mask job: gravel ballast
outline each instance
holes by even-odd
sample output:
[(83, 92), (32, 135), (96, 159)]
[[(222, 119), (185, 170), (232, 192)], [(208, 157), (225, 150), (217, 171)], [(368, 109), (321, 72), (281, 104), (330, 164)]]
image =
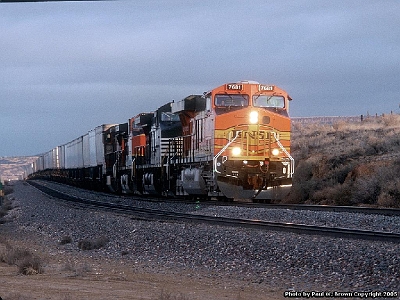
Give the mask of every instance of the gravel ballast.
[(110, 202), (115, 202), (137, 207), (156, 209), (217, 217), (221, 217), (263, 220), (273, 222), (284, 222), (300, 224), (333, 227), (337, 227), (385, 232), (400, 233), (400, 216), (380, 215), (358, 213), (342, 212), (334, 212), (303, 210), (279, 209), (271, 209), (252, 207), (220, 206), (208, 205), (201, 203), (190, 204), (173, 202), (158, 202), (144, 201), (137, 197), (117, 197), (113, 195), (95, 193), (90, 191), (79, 189), (71, 189), (71, 187), (53, 182), (43, 181), (38, 181), (40, 183), (67, 194), (94, 200), (98, 200), (100, 195), (102, 200)]
[[(7, 218), (11, 218), (21, 232), (38, 234), (42, 237), (41, 243), (54, 243), (58, 252), (94, 257), (103, 260), (118, 258), (131, 265), (133, 270), (140, 267), (153, 272), (168, 273), (183, 272), (190, 276), (205, 276), (218, 279), (238, 279), (262, 286), (278, 287), (284, 290), (345, 291), (400, 291), (400, 245), (393, 243), (303, 235), (288, 233), (186, 223), (137, 220), (127, 215), (118, 215), (101, 210), (75, 208), (43, 194), (29, 185), (19, 182), (14, 186), (13, 204), (18, 207), (11, 211)], [(174, 203), (169, 209), (193, 213), (299, 223), (332, 226), (350, 227), (399, 232), (399, 217), (357, 214), (255, 209), (235, 207), (203, 207), (196, 205)], [(106, 242), (101, 249), (87, 250), (78, 249), (79, 241), (99, 239)], [(70, 194), (77, 193), (82, 197), (84, 192), (66, 186), (56, 185)], [(104, 198), (105, 202), (117, 198), (99, 194), (88, 193), (87, 197)], [(159, 209), (167, 205), (158, 203), (140, 203)], [(71, 243), (59, 244), (66, 237), (71, 237)], [(137, 200), (121, 199), (117, 201), (127, 201), (131, 203)]]

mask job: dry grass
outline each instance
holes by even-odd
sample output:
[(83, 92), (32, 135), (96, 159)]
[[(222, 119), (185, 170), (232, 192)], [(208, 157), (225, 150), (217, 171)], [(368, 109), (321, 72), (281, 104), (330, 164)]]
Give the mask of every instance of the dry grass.
[(41, 274), (44, 272), (41, 259), (36, 255), (26, 249), (15, 248), (11, 246), (7, 241), (1, 239), (0, 243), (4, 245), (3, 249), (0, 253), (0, 261), (6, 263), (10, 265), (14, 265), (18, 266), (18, 273), (25, 275), (30, 275)]
[(367, 205), (391, 207), (400, 207), (400, 146), (400, 115), (387, 115), (381, 117), (364, 119), (364, 122), (352, 123), (341, 122), (331, 125), (309, 124), (304, 125), (294, 124), (292, 131), (292, 154), (296, 161), (296, 167), (292, 191), (284, 201), (288, 203), (307, 203), (341, 205)]
[(64, 266), (62, 270), (68, 272), (72, 273), (71, 277), (83, 277), (92, 272), (93, 270), (91, 266), (87, 263), (85, 262), (81, 263), (77, 263), (72, 261), (68, 261)]

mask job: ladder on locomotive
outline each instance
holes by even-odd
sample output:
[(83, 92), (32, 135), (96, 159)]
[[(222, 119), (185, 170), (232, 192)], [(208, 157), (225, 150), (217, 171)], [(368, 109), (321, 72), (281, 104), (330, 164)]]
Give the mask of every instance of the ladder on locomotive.
[(182, 137), (178, 137), (170, 139), (169, 138), (168, 147), (168, 155), (169, 163), (172, 164), (176, 164), (183, 163), (184, 158), (183, 155), (183, 141)]

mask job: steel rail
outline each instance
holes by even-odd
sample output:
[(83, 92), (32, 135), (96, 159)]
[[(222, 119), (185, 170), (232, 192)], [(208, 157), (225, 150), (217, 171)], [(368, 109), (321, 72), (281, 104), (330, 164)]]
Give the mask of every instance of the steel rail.
[[(393, 216), (400, 216), (400, 209), (396, 208), (383, 208), (371, 207), (349, 206), (338, 206), (310, 204), (281, 204), (259, 203), (255, 203), (247, 201), (239, 201), (227, 202), (211, 200), (199, 200), (177, 199), (167, 199), (167, 198), (151, 196), (141, 197), (137, 195), (133, 196), (125, 195), (123, 197), (128, 197), (134, 200), (153, 202), (160, 202), (165, 203), (165, 202), (189, 204), (200, 203), (203, 205), (216, 206), (230, 206), (252, 208), (280, 209), (295, 210), (303, 210), (329, 212), (341, 212), (352, 213), (371, 214)], [(87, 190), (85, 191), (91, 193), (98, 195), (107, 195), (107, 197), (113, 197), (117, 198), (122, 197), (114, 194)]]
[(289, 223), (273, 222), (257, 220), (241, 219), (222, 217), (215, 217), (202, 215), (181, 213), (177, 212), (150, 209), (93, 200), (73, 196), (30, 181), (29, 184), (46, 194), (53, 197), (77, 204), (115, 211), (126, 214), (133, 215), (137, 218), (161, 220), (171, 220), (192, 222), (234, 227), (243, 227), (257, 229), (289, 232), (301, 234), (329, 236), (337, 238), (343, 238), (371, 240), (400, 243), (400, 233), (386, 232), (329, 227)]
[(264, 204), (262, 207), (274, 209), (279, 209), (302, 210), (320, 211), (335, 212), (359, 213), (364, 214), (373, 214), (393, 216), (400, 216), (400, 209), (392, 208), (377, 208), (369, 207), (347, 206), (341, 206), (319, 205), (297, 204)]

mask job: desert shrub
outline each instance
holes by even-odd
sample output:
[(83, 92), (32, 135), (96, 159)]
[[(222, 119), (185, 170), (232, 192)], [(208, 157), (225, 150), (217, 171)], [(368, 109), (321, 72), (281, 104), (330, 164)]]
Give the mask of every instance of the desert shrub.
[(329, 186), (338, 184), (343, 184), (351, 172), (354, 168), (353, 162), (351, 160), (350, 162), (345, 159), (343, 159), (339, 156), (336, 156), (330, 159), (321, 161), (322, 166), (320, 172), (319, 177), (323, 180), (324, 184), (323, 186)]
[(29, 251), (25, 249), (14, 248), (7, 244), (6, 249), (1, 255), (0, 260), (10, 265), (17, 265), (20, 273), (24, 275), (30, 275), (39, 274), (43, 273), (42, 262), (40, 258)]
[(382, 192), (378, 197), (377, 204), (380, 206), (387, 207), (391, 207), (395, 208), (400, 207), (400, 203), (398, 199), (398, 198), (395, 197), (386, 192)]
[(359, 204), (361, 203), (368, 204), (372, 204), (376, 203), (376, 200), (381, 191), (379, 180), (374, 176), (369, 177), (357, 178), (354, 183), (354, 189), (351, 202), (355, 204)]
[(389, 150), (386, 141), (376, 136), (368, 136), (366, 140), (366, 146), (367, 146), (369, 150), (367, 153), (368, 155), (372, 155), (382, 153), (387, 153)]
[(392, 131), (385, 134), (385, 135), (387, 139), (386, 140), (387, 146), (389, 150), (390, 151), (394, 151), (398, 152), (400, 149), (400, 130), (396, 130), (395, 132), (394, 130)]
[(309, 156), (309, 152), (308, 145), (302, 145), (296, 144), (298, 145), (292, 144), (291, 148), (292, 150), (292, 155), (296, 162), (298, 162), (302, 160), (307, 158)]
[(371, 164), (368, 166), (370, 170), (368, 173), (359, 175), (354, 181), (353, 188), (354, 189), (352, 198), (352, 202), (356, 204), (363, 203), (394, 207), (399, 206), (400, 192), (400, 161), (398, 160), (390, 164), (381, 165)]
[(394, 207), (399, 206), (398, 202), (400, 198), (400, 187), (395, 182), (400, 175), (400, 161), (396, 162), (392, 157), (400, 151), (400, 115), (385, 115), (387, 116), (366, 118), (361, 122), (351, 122), (341, 121), (330, 126), (318, 124), (294, 124), (292, 132), (292, 144), (291, 153), (297, 163), (291, 193), (282, 201), (288, 203), (335, 203), (343, 205), (370, 204)]
[(293, 185), (289, 195), (282, 201), (285, 203), (303, 203), (309, 199), (314, 192), (314, 191), (318, 189), (321, 183), (321, 181), (317, 175), (320, 171), (319, 160), (316, 156), (308, 159), (300, 161), (297, 166), (294, 175), (293, 181)]
[(334, 191), (331, 197), (332, 200), (334, 205), (347, 206), (353, 205), (352, 204), (351, 200), (352, 196), (352, 188), (349, 184), (343, 183), (345, 184), (338, 184), (334, 187)]
[[(285, 200), (286, 203), (297, 203), (312, 202), (316, 199), (324, 198), (321, 193), (314, 197), (314, 193), (339, 184), (343, 184), (353, 167), (351, 163), (347, 163), (339, 156), (335, 156), (328, 159), (326, 156), (315, 156), (304, 160), (300, 161), (294, 173), (293, 184), (291, 192)], [(332, 194), (331, 190), (324, 191)]]
[(308, 124), (302, 125), (297, 123), (296, 126), (293, 126), (292, 135), (291, 152), (296, 161), (300, 161), (309, 158), (313, 153), (317, 153), (319, 149), (324, 148), (328, 145), (333, 143), (335, 137), (333, 134), (333, 130), (331, 126), (316, 124)]
[(26, 257), (21, 261), (18, 263), (19, 273), (20, 273), (24, 275), (29, 275), (42, 274), (43, 272), (42, 264), (40, 259), (39, 258), (34, 256), (29, 256), (31, 257)]
[(6, 263), (10, 265), (16, 264), (17, 262), (27, 257), (31, 257), (32, 255), (32, 253), (25, 249), (13, 248), (9, 245), (7, 245), (6, 250), (3, 254), (2, 252), (1, 261)]
[(289, 194), (283, 201), (285, 203), (305, 203), (311, 198), (315, 191), (319, 189), (321, 184), (321, 180), (311, 179), (309, 180), (299, 181), (293, 184), (292, 188)]
[(78, 248), (82, 250), (90, 250), (99, 249), (105, 246), (109, 241), (107, 237), (98, 237), (100, 238), (89, 239), (85, 239), (78, 242)]
[(346, 180), (351, 172), (354, 168), (353, 164), (351, 163), (347, 163), (349, 164), (344, 164), (339, 166), (333, 170), (331, 176), (333, 180), (331, 181), (335, 184), (337, 183), (341, 184), (345, 183)]
[(400, 178), (396, 177), (382, 184), (381, 191), (377, 199), (377, 204), (380, 206), (387, 207), (400, 208)]
[(295, 182), (296, 180), (300, 182), (302, 181), (309, 180), (313, 177), (313, 170), (315, 163), (312, 161), (308, 160), (304, 160), (299, 162), (295, 170), (294, 178)]
[(292, 204), (305, 203), (303, 202), (307, 199), (307, 195), (303, 188), (298, 183), (297, 185), (293, 185), (288, 195), (283, 199), (278, 202), (288, 204)]
[(333, 204), (331, 199), (330, 196), (332, 192), (331, 189), (333, 190), (335, 188), (331, 187), (330, 187), (316, 191), (313, 195), (313, 201), (320, 204), (327, 205)]
[(344, 184), (337, 184), (332, 186), (328, 186), (322, 189), (317, 191), (313, 194), (312, 201), (314, 203), (325, 205), (335, 205), (346, 206), (351, 205), (351, 186), (346, 183)]
[(395, 114), (387, 114), (382, 116), (381, 121), (385, 126), (396, 126), (400, 125), (400, 116)]
[(68, 244), (72, 242), (72, 238), (69, 236), (63, 236), (60, 241), (60, 245), (63, 245)]
[(72, 272), (74, 277), (80, 277), (84, 276), (88, 273), (92, 272), (92, 267), (88, 264), (86, 263), (77, 265), (76, 263), (72, 262), (68, 262), (64, 265), (63, 270), (63, 271)]
[(332, 127), (337, 131), (341, 131), (347, 128), (348, 124), (348, 123), (342, 120), (340, 121), (338, 121), (334, 123)]

